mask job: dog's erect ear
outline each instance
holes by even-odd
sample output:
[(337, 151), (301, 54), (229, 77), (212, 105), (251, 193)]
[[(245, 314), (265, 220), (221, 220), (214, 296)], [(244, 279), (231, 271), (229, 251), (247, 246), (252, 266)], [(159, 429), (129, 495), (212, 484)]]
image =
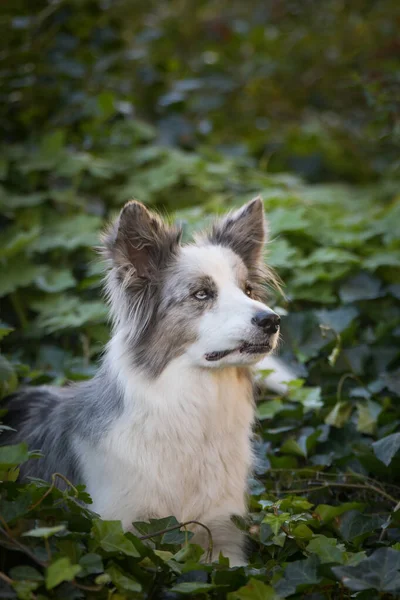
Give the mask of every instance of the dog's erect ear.
[(103, 246), (106, 257), (112, 260), (113, 264), (122, 271), (126, 270), (139, 277), (149, 279), (165, 266), (173, 254), (177, 252), (182, 232), (177, 228), (167, 226), (158, 215), (149, 211), (144, 205), (136, 201), (130, 201), (125, 205), (116, 221), (103, 236)]
[(214, 226), (208, 239), (213, 243), (229, 247), (242, 258), (247, 267), (251, 267), (256, 262), (262, 259), (262, 253), (267, 233), (267, 225), (264, 215), (262, 198), (258, 197), (249, 202), (240, 209), (230, 214)]

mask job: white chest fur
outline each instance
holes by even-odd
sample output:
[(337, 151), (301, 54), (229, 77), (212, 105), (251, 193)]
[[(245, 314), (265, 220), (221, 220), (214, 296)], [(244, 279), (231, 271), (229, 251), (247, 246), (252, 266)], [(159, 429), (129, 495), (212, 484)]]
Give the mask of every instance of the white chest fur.
[(87, 487), (94, 501), (93, 509), (106, 519), (121, 519), (126, 529), (134, 521), (173, 515), (180, 521), (196, 519), (205, 522), (234, 514), (244, 514), (246, 481), (251, 462), (250, 436), (253, 416), (252, 385), (245, 371), (232, 367), (219, 370), (193, 369), (184, 364), (184, 359), (175, 359), (156, 381), (150, 381), (138, 374), (118, 373), (125, 389), (124, 410), (97, 448), (80, 441), (80, 453), (84, 455), (84, 468)]

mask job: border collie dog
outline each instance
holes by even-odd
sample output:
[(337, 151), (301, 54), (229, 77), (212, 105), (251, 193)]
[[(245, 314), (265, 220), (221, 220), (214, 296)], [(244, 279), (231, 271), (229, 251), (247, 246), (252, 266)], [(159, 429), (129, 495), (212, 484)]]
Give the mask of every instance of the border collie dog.
[[(84, 483), (93, 499), (93, 508), (102, 518), (121, 520), (125, 529), (131, 528), (133, 522), (173, 515), (181, 522), (196, 520), (209, 526), (213, 537), (213, 560), (222, 552), (230, 559), (230, 566), (244, 564), (243, 535), (231, 521), (231, 515), (246, 515), (246, 485), (252, 462), (251, 440), (254, 409), (251, 368), (275, 348), (279, 335), (280, 317), (264, 303), (266, 286), (277, 281), (262, 259), (266, 228), (261, 198), (256, 198), (218, 222), (206, 233), (199, 235), (193, 243), (181, 245), (179, 228), (166, 224), (155, 214), (136, 201), (127, 202), (116, 221), (104, 234), (102, 250), (109, 264), (106, 287), (113, 325), (113, 332), (98, 372), (92, 380), (62, 388), (47, 386), (23, 389), (8, 399), (9, 422), (17, 431), (7, 441), (25, 440), (31, 449), (40, 449), (44, 456), (21, 467), (21, 475), (50, 479), (53, 472), (60, 472), (74, 483)], [(193, 525), (194, 541), (206, 547), (208, 541), (204, 528)]]

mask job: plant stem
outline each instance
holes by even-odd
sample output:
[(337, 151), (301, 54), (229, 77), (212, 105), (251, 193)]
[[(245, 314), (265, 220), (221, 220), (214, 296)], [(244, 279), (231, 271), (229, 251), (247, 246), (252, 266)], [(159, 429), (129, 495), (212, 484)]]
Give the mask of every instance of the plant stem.
[(144, 540), (153, 538), (175, 530), (188, 526), (186, 525), (195, 524), (205, 529), (208, 535), (209, 545), (208, 543), (207, 557), (209, 556), (211, 560), (213, 548), (213, 543), (211, 530), (207, 526), (200, 522), (195, 520), (190, 520), (165, 529), (141, 536), (138, 536), (140, 540)]
[(344, 488), (350, 488), (364, 489), (368, 490), (373, 491), (378, 494), (387, 499), (397, 506), (399, 504), (398, 500), (386, 492), (376, 486), (367, 484), (345, 483), (333, 482), (327, 481), (320, 485), (306, 488), (291, 490), (287, 490), (280, 493), (287, 494), (297, 494), (306, 493), (319, 490), (324, 489), (331, 487)]

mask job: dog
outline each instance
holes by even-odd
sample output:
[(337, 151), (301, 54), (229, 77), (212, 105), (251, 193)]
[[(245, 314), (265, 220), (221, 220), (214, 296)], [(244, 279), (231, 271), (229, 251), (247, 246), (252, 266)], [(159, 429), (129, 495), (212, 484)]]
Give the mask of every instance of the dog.
[[(108, 264), (105, 286), (112, 322), (112, 334), (97, 373), (92, 380), (62, 388), (47, 386), (25, 388), (13, 395), (8, 401), (9, 423), (17, 430), (10, 441), (26, 441), (31, 449), (40, 449), (44, 457), (21, 466), (21, 477), (33, 476), (48, 480), (54, 472), (60, 472), (73, 483), (84, 483), (93, 500), (93, 510), (105, 519), (120, 520), (127, 531), (134, 522), (174, 515), (180, 522), (197, 521), (205, 524), (212, 532), (214, 561), (222, 551), (232, 566), (245, 564), (244, 535), (231, 521), (231, 515), (246, 516), (246, 484), (252, 465), (252, 429), (255, 413), (251, 368), (276, 348), (280, 331), (280, 316), (265, 304), (268, 285), (279, 285), (272, 271), (264, 265), (263, 253), (267, 232), (262, 200), (258, 197), (215, 223), (208, 232), (198, 235), (192, 243), (182, 244), (180, 228), (168, 224), (138, 201), (128, 202), (102, 237), (102, 252)], [(202, 527), (193, 525), (193, 541), (207, 548), (207, 536)]]

